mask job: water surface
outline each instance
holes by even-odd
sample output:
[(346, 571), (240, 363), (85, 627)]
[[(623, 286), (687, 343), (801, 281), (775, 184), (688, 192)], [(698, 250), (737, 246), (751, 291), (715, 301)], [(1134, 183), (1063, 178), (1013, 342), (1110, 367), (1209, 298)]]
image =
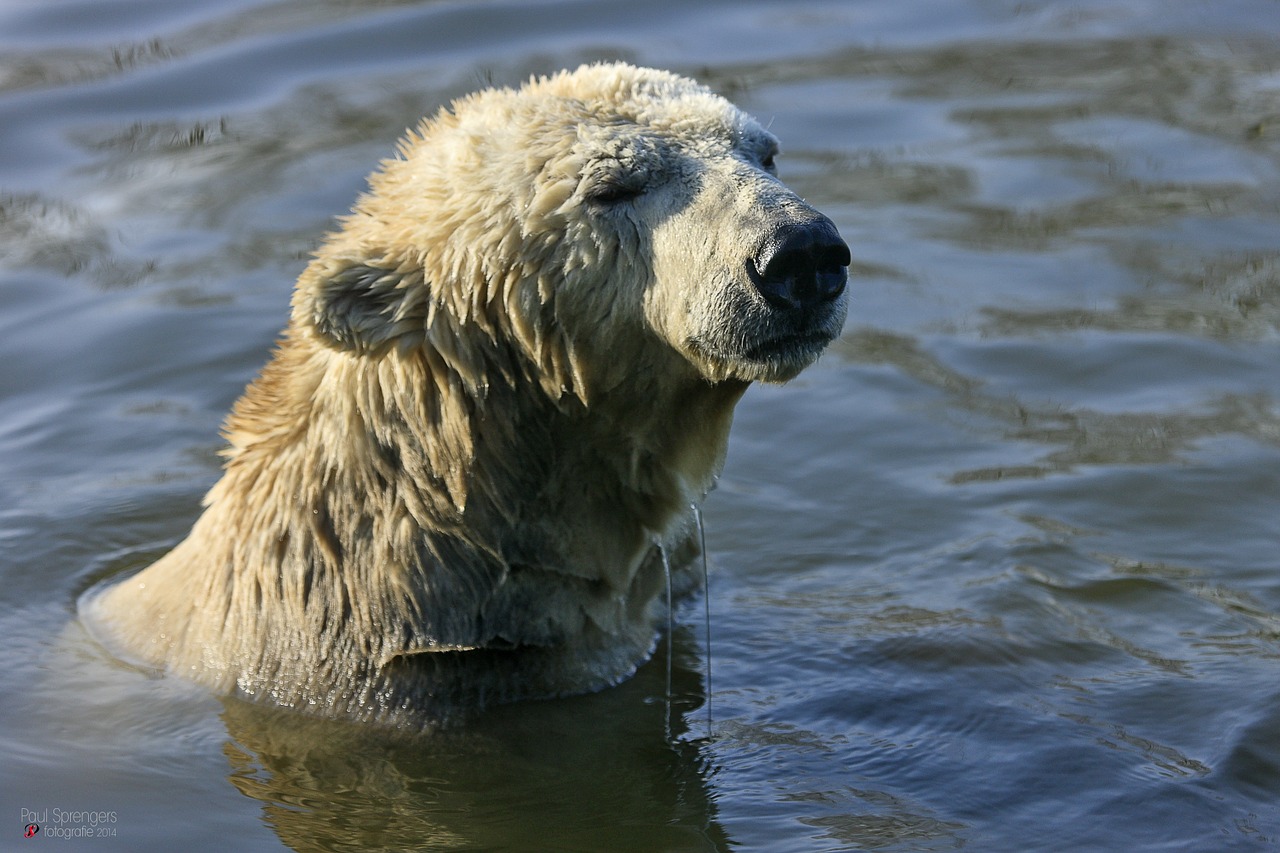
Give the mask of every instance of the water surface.
[[(0, 6), (0, 643), (7, 649), (0, 698), (0, 838), (18, 839), (31, 813), (50, 831), (87, 825), (74, 811), (112, 814), (82, 849), (282, 850), (1248, 850), (1280, 847), (1280, 8), (1269, 0), (1069, 2), (354, 2), (339, 0), (12, 0)], [(595, 696), (503, 708), (462, 729), (431, 738), (390, 735), (221, 700), (172, 679), (153, 679), (108, 659), (75, 622), (74, 599), (96, 581), (141, 568), (185, 535), (218, 471), (218, 422), (266, 358), (307, 255), (403, 130), (452, 96), (607, 57), (694, 74), (759, 117), (783, 139), (782, 176), (835, 221), (855, 252), (847, 330), (819, 365), (786, 387), (753, 389), (740, 407), (724, 478), (705, 508), (711, 565), (711, 690), (700, 599), (679, 611), (667, 684), (666, 648), (630, 682)]]

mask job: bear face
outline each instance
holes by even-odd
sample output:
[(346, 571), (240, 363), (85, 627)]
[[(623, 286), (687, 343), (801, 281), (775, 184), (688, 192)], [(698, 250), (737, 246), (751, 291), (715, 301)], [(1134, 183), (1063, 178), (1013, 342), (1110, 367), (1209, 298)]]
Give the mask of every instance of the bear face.
[[(520, 90), (489, 91), (465, 99), (402, 143), (400, 160), (387, 162), (344, 230), (365, 231), (381, 262), (345, 277), (326, 270), (321, 282), (352, 281), (352, 289), (333, 291), (316, 305), (316, 328), (341, 345), (379, 344), (420, 327), (433, 299), (442, 301), (449, 319), (468, 318), (506, 340), (519, 342), (551, 393), (572, 392), (585, 399), (628, 380), (607, 368), (680, 370), (651, 343), (655, 336), (706, 381), (786, 381), (812, 362), (843, 325), (847, 304), (844, 291), (849, 252), (832, 223), (788, 190), (776, 177), (777, 140), (750, 117), (697, 83), (663, 72), (606, 64), (532, 83)], [(430, 298), (410, 293), (403, 278), (404, 265), (425, 269)], [(371, 297), (370, 281), (384, 275), (396, 288), (388, 304)], [(373, 316), (393, 325), (374, 325), (354, 335), (353, 318)], [(397, 251), (381, 246), (392, 233)]]
[(372, 719), (438, 718), (484, 703), (596, 690), (628, 675), (652, 650), (663, 589), (698, 553), (690, 513), (711, 489), (723, 463), (734, 406), (751, 381), (786, 381), (814, 360), (844, 322), (847, 250), (831, 222), (778, 182), (773, 164), (778, 142), (754, 120), (697, 83), (663, 72), (616, 64), (594, 66), (462, 99), (410, 134), (297, 280), (288, 327), (271, 362), (240, 398), (226, 423), (226, 468), (187, 539), (137, 576), (85, 597), (80, 613), (91, 630), (121, 655), (232, 692), (324, 714)]

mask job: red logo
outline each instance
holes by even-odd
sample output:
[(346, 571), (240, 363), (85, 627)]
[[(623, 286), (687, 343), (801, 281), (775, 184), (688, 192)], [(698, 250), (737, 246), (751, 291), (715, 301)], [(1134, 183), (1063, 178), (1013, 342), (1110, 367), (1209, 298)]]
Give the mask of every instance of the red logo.
[(40, 831), (40, 827), (36, 824), (27, 824), (25, 828), (24, 837), (28, 838), (32, 838)]

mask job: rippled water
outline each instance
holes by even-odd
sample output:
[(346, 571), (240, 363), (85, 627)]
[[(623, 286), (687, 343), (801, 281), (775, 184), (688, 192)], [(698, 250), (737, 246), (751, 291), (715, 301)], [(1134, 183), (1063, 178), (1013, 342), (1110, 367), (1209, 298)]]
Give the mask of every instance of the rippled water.
[[(17, 847), (24, 825), (103, 831), (80, 849), (295, 850), (1250, 850), (1280, 847), (1280, 7), (1270, 0), (734, 2), (363, 3), (338, 0), (8, 0), (0, 7), (0, 641), (6, 649), (0, 699), (0, 847)], [(283, 326), (290, 286), (310, 250), (405, 127), (459, 93), (599, 58), (623, 58), (695, 75), (761, 118), (783, 139), (782, 176), (834, 219), (854, 249), (853, 307), (845, 335), (819, 365), (785, 388), (754, 388), (741, 405), (724, 480), (705, 508), (712, 568), (710, 709), (700, 600), (680, 611), (668, 689), (665, 649), (628, 684), (595, 696), (502, 708), (466, 728), (428, 739), (391, 736), (219, 700), (173, 679), (152, 680), (108, 660), (74, 621), (74, 598), (97, 579), (142, 567), (184, 535), (217, 471), (217, 425)]]

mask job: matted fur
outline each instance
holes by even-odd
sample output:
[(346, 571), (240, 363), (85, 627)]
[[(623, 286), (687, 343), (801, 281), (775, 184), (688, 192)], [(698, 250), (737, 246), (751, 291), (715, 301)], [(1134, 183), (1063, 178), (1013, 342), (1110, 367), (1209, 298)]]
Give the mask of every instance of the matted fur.
[(226, 468), (187, 539), (142, 573), (85, 598), (81, 612), (100, 637), (122, 655), (228, 691), (333, 715), (375, 718), (440, 715), (490, 702), (594, 690), (624, 678), (651, 652), (664, 577), (657, 546), (689, 559), (691, 506), (705, 498), (722, 464), (734, 405), (752, 380), (785, 381), (811, 362), (844, 321), (844, 298), (807, 322), (803, 341), (788, 337), (744, 278), (744, 265), (776, 217), (809, 209), (770, 173), (775, 140), (750, 117), (694, 82), (668, 73), (610, 63), (463, 98), (410, 133), (297, 281), (289, 325), (273, 358), (237, 403), (226, 424)]

